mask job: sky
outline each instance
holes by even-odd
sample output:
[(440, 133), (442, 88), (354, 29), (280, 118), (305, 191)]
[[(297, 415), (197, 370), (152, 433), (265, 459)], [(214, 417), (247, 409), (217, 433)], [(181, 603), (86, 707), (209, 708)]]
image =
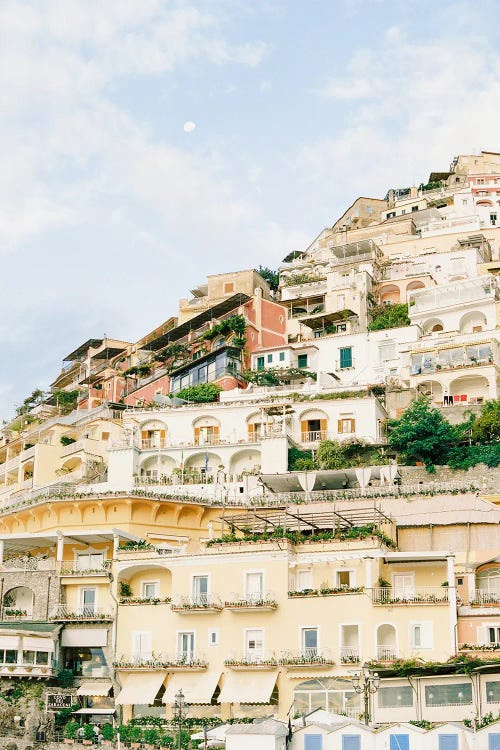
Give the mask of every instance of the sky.
[(0, 418), (7, 418), (35, 387), (46, 389), (59, 372), (63, 357), (90, 337), (110, 336), (132, 342), (176, 312), (177, 300), (211, 274), (266, 265), (274, 269), (289, 251), (303, 249), (324, 227), (332, 224), (359, 194), (382, 198), (390, 187), (418, 184), (433, 170), (446, 170), (454, 154), (500, 149), (500, 5), (497, 1), (353, 0), (2, 0), (0, 4), (0, 140), (2, 177), (0, 184), (0, 293), (4, 311), (0, 319)]

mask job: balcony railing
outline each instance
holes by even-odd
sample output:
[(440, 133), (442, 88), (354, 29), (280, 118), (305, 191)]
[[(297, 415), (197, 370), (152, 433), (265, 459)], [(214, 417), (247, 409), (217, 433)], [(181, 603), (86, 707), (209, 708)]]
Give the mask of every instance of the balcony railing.
[(398, 660), (398, 654), (395, 646), (377, 645), (377, 660), (383, 662), (392, 662)]
[(180, 596), (174, 597), (171, 608), (172, 610), (180, 613), (201, 612), (210, 612), (222, 610), (223, 606), (222, 602), (217, 594), (205, 593), (188, 596)]
[(55, 559), (39, 555), (34, 557), (22, 556), (18, 556), (5, 559), (0, 567), (3, 571), (25, 571), (23, 572), (41, 570), (55, 570)]
[(385, 605), (430, 604), (446, 604), (449, 600), (447, 587), (431, 587), (414, 589), (396, 590), (390, 587), (372, 589), (372, 601), (374, 604)]
[(110, 611), (94, 608), (96, 607), (81, 607), (75, 608), (65, 604), (59, 604), (50, 617), (51, 620), (58, 621), (109, 621), (113, 619), (113, 615)]
[(301, 432), (301, 442), (306, 443), (317, 442), (322, 440), (326, 440), (328, 435), (327, 431), (321, 430), (312, 430), (314, 431)]
[(340, 650), (341, 664), (360, 664), (361, 660), (360, 652), (358, 647), (350, 647), (342, 646)]
[(471, 592), (470, 599), (470, 604), (474, 606), (489, 605), (495, 605), (500, 606), (500, 591), (494, 591), (476, 590)]
[(142, 670), (157, 669), (159, 668), (179, 671), (188, 669), (193, 670), (199, 670), (206, 669), (208, 663), (204, 654), (192, 652), (172, 654), (172, 655), (161, 653), (142, 654), (127, 656), (122, 656), (113, 662), (113, 666), (119, 669)]
[(258, 609), (262, 611), (267, 610), (277, 609), (278, 603), (272, 592), (265, 592), (241, 594), (232, 591), (224, 603), (224, 607), (236, 611), (241, 611)]
[(76, 566), (66, 566), (63, 564), (60, 571), (60, 575), (67, 576), (109, 576), (111, 567), (111, 560), (106, 561), (100, 566), (93, 568), (84, 568)]
[(297, 651), (285, 651), (279, 659), (281, 665), (297, 668), (311, 666), (322, 666), (327, 667), (336, 665), (328, 649), (305, 648)]
[(259, 649), (253, 650), (246, 650), (238, 654), (232, 654), (224, 662), (225, 666), (235, 669), (242, 668), (275, 668), (278, 666), (279, 662), (274, 652), (270, 652)]
[(161, 449), (168, 448), (169, 444), (166, 438), (154, 438), (150, 439), (142, 439), (141, 444), (142, 450)]

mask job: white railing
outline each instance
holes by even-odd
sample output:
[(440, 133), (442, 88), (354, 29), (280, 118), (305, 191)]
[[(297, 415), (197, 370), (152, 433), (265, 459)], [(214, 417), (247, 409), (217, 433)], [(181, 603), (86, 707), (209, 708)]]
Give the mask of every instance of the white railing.
[(449, 599), (448, 594), (448, 589), (445, 585), (440, 587), (410, 588), (401, 590), (388, 587), (376, 588), (372, 589), (372, 602), (376, 604), (385, 604), (389, 605), (398, 604), (440, 604), (447, 603)]
[(500, 590), (496, 591), (490, 591), (475, 589), (477, 590), (472, 591), (470, 595), (469, 600), (471, 604), (480, 605), (484, 604), (485, 605), (498, 604), (500, 607)]
[(304, 443), (315, 442), (327, 439), (328, 435), (327, 431), (317, 430), (319, 431), (314, 431), (302, 432), (300, 441)]
[[(338, 499), (379, 498), (398, 496), (425, 496), (455, 492), (473, 492), (480, 488), (469, 482), (457, 481), (441, 482), (415, 484), (393, 485), (386, 485), (372, 486), (365, 489), (359, 488), (351, 488), (334, 490), (312, 491), (308, 493), (309, 502), (317, 502), (334, 501)], [(265, 503), (271, 505), (287, 503), (293, 504), (304, 500), (305, 492), (286, 492), (266, 493), (264, 497)]]
[(110, 612), (90, 606), (82, 607), (73, 607), (66, 604), (59, 604), (52, 613), (51, 618), (53, 620), (95, 620), (112, 619), (112, 615)]
[(70, 576), (106, 575), (109, 574), (111, 567), (111, 561), (109, 560), (94, 568), (84, 568), (76, 566), (65, 566), (63, 562), (60, 572), (61, 575)]
[(152, 438), (154, 439), (142, 439), (141, 443), (141, 447), (143, 450), (152, 449), (162, 449), (168, 447), (169, 443), (168, 443), (166, 438), (162, 438), (158, 439)]
[(359, 664), (361, 661), (360, 651), (358, 647), (352, 647), (342, 646), (340, 650), (340, 658), (342, 664)]
[(268, 591), (266, 592), (250, 592), (246, 593), (230, 592), (225, 601), (224, 606), (230, 608), (238, 608), (253, 607), (257, 608), (262, 607), (277, 607), (276, 595), (272, 592)]
[(280, 663), (287, 665), (292, 665), (327, 664), (333, 665), (335, 663), (329, 649), (322, 649), (310, 647), (307, 647), (296, 651), (294, 650), (288, 650), (282, 653), (279, 659)]
[(173, 609), (184, 609), (188, 610), (193, 609), (222, 609), (223, 605), (221, 599), (217, 594), (207, 593), (200, 593), (186, 596), (177, 596), (173, 597), (172, 606)]
[(266, 651), (262, 649), (248, 649), (239, 653), (235, 652), (231, 652), (225, 661), (225, 665), (230, 667), (245, 666), (261, 666), (265, 665), (278, 666), (278, 659), (274, 651)]
[(125, 669), (146, 669), (166, 667), (205, 667), (207, 663), (204, 653), (188, 651), (171, 654), (163, 653), (149, 653), (126, 655), (121, 655), (118, 659), (113, 662), (115, 667)]
[(498, 297), (498, 287), (495, 279), (486, 277), (469, 279), (452, 284), (415, 291), (410, 294), (410, 305), (409, 309), (410, 315), (434, 309), (460, 305), (469, 302)]
[(377, 660), (384, 662), (389, 662), (394, 661), (398, 658), (398, 654), (395, 646), (377, 645)]

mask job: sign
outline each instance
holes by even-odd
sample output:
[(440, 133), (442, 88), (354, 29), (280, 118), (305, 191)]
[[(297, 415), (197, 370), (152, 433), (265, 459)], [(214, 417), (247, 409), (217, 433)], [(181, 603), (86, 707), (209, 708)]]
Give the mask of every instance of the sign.
[(78, 702), (77, 697), (69, 694), (56, 693), (58, 694), (47, 694), (46, 699), (46, 711), (58, 711), (70, 708)]

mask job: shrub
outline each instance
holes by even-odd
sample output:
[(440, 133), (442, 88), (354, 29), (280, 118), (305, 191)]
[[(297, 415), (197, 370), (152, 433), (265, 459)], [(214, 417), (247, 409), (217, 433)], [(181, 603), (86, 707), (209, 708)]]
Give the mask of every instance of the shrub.
[(64, 730), (64, 737), (68, 739), (75, 739), (78, 731), (79, 725), (77, 722), (71, 720), (66, 723)]
[(475, 419), (472, 424), (472, 437), (474, 441), (481, 443), (487, 443), (500, 440), (500, 399), (488, 401), (482, 407), (480, 416)]
[(198, 385), (190, 386), (180, 391), (176, 394), (178, 398), (183, 399), (189, 402), (202, 403), (208, 403), (217, 401), (222, 388), (218, 385), (213, 383), (203, 383)]
[(110, 724), (104, 724), (102, 727), (102, 732), (103, 740), (109, 742), (114, 740), (115, 738), (116, 732), (112, 725)]
[(402, 327), (410, 325), (410, 320), (408, 316), (408, 305), (405, 303), (396, 303), (398, 304), (382, 305), (374, 307), (371, 312), (372, 320), (368, 327), (368, 331), (374, 331)]
[(86, 740), (94, 740), (96, 736), (95, 734), (93, 725), (89, 724), (85, 724), (83, 727), (83, 738)]
[(73, 683), (74, 676), (72, 671), (68, 669), (63, 669), (57, 674), (57, 678), (59, 686), (65, 688), (71, 687)]
[(456, 445), (457, 437), (457, 432), (436, 408), (431, 407), (427, 397), (421, 396), (414, 401), (399, 419), (388, 421), (389, 432), (388, 441), (391, 448), (398, 451), (410, 460), (421, 460), (428, 469), (436, 463), (445, 463), (451, 448)]

